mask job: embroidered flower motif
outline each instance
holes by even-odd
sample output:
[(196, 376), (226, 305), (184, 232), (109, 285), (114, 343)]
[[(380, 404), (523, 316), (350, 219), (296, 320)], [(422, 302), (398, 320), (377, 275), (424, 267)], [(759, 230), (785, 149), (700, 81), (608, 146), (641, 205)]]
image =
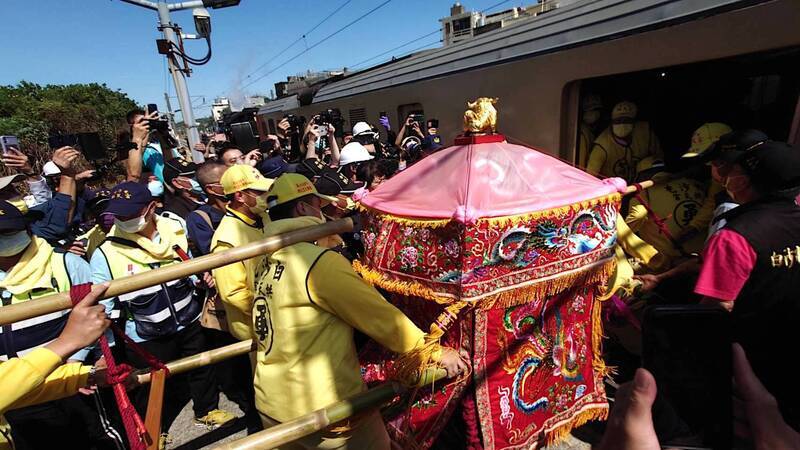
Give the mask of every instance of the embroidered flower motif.
[(460, 250), (458, 245), (455, 240), (448, 240), (444, 247), (446, 256), (454, 257), (458, 256)]
[(414, 233), (414, 229), (411, 227), (405, 227), (403, 231), (403, 233), (404, 237), (408, 237), (412, 235)]
[(422, 241), (429, 241), (431, 238), (431, 233), (429, 229), (422, 228), (424, 229), (419, 230), (419, 236)]
[(409, 246), (402, 249), (400, 253), (401, 261), (404, 267), (409, 268), (413, 268), (417, 267), (418, 250), (414, 247)]

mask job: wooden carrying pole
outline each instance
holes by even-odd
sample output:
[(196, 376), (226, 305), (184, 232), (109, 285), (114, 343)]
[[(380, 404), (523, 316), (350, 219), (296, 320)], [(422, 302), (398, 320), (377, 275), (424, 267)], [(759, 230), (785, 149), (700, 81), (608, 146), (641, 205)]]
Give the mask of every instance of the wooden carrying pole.
[[(170, 376), (176, 375), (182, 373), (198, 368), (213, 364), (241, 355), (246, 354), (256, 349), (256, 344), (251, 340), (246, 340), (222, 347), (202, 352), (197, 354), (172, 361), (165, 364), (169, 371)], [(139, 384), (143, 384), (151, 382), (151, 374), (150, 369), (143, 369), (136, 372), (136, 379)]]
[[(262, 240), (221, 252), (204, 256), (194, 259), (111, 281), (103, 298), (110, 298), (192, 275), (273, 252), (287, 246), (300, 242), (314, 241), (326, 236), (352, 231), (353, 223), (350, 217), (266, 238)], [(69, 292), (63, 292), (34, 300), (2, 307), (0, 311), (0, 326), (72, 308)]]
[[(324, 429), (331, 425), (351, 417), (361, 412), (379, 407), (401, 394), (407, 391), (406, 387), (396, 382), (387, 382), (366, 391), (289, 421), (280, 424), (238, 440), (218, 446), (215, 450), (242, 450), (271, 449), (286, 444)], [(433, 383), (446, 377), (445, 369), (428, 369), (422, 378), (422, 385)]]

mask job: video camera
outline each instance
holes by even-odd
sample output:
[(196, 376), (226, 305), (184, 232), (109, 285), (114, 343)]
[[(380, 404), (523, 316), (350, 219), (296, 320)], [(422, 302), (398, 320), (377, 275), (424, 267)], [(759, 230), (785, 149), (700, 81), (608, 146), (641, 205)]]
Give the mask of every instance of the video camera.
[[(156, 119), (148, 119), (149, 129), (152, 131), (157, 131), (165, 133), (169, 133), (169, 123), (163, 115)], [(146, 112), (148, 116), (154, 112), (158, 113), (157, 104), (148, 104)]]

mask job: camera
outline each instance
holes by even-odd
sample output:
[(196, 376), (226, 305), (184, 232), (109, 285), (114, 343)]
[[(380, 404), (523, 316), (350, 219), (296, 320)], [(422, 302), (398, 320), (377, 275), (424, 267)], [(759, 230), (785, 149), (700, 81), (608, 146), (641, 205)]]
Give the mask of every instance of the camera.
[(288, 135), (295, 135), (300, 134), (302, 128), (305, 122), (305, 118), (301, 116), (297, 116), (293, 114), (288, 114), (283, 117), (287, 120), (288, 124), (289, 122), (289, 127), (287, 131)]
[(317, 116), (316, 123), (322, 125), (327, 129), (327, 125), (332, 125), (335, 129), (335, 136), (341, 137), (344, 122), (340, 111), (337, 107), (333, 109), (327, 109), (321, 112)]
[(411, 114), (408, 116), (409, 118), (412, 122), (411, 126), (413, 126), (413, 123), (417, 123), (421, 130), (424, 126), (424, 115), (414, 113), (416, 114)]
[(106, 155), (106, 150), (97, 132), (89, 133), (63, 134), (52, 135), (48, 137), (48, 146), (53, 150), (67, 146), (76, 148), (84, 155), (87, 160), (92, 161), (104, 158)]
[[(165, 134), (169, 132), (169, 123), (163, 116), (159, 116), (158, 119), (148, 119), (148, 122), (150, 131), (157, 131), (165, 133)], [(148, 104), (146, 111), (147, 115), (158, 112), (157, 105), (155, 104)]]
[(211, 33), (211, 23), (210, 16), (208, 12), (205, 8), (195, 8), (192, 10), (195, 24), (195, 28), (198, 35), (204, 38), (208, 38)]

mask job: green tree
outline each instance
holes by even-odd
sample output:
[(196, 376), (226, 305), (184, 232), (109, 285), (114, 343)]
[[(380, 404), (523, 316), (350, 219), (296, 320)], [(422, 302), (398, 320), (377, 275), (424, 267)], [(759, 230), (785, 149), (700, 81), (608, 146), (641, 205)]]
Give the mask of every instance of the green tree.
[[(31, 157), (37, 169), (50, 158), (50, 150), (47, 144), (48, 136), (54, 134), (86, 132), (98, 132), (106, 149), (106, 160), (111, 161), (115, 159), (115, 148), (117, 133), (125, 128), (125, 114), (138, 106), (124, 92), (109, 89), (105, 84), (40, 85), (33, 83), (22, 81), (15, 86), (0, 86), (0, 135), (15, 135), (19, 137), (22, 150)], [(4, 174), (6, 169), (2, 167)]]

